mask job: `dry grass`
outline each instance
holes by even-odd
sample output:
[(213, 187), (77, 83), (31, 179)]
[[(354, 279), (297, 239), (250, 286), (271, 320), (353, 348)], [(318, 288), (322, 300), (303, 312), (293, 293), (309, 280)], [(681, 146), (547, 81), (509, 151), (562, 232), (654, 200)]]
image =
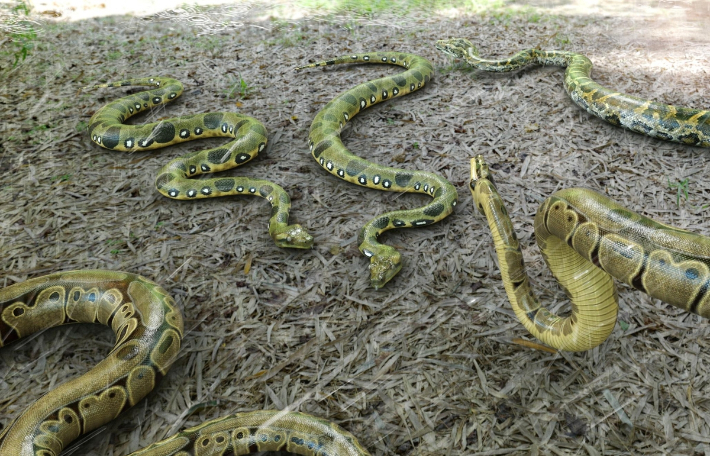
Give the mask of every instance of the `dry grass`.
[[(0, 145), (0, 286), (56, 271), (89, 268), (124, 270), (144, 275), (169, 289), (184, 311), (187, 331), (181, 356), (152, 396), (79, 445), (78, 454), (123, 456), (189, 425), (233, 412), (288, 407), (331, 419), (352, 431), (373, 454), (581, 454), (710, 454), (710, 364), (707, 321), (620, 286), (620, 324), (604, 345), (584, 354), (553, 354), (520, 345), (515, 338), (531, 339), (515, 318), (504, 293), (485, 220), (473, 210), (468, 189), (468, 159), (481, 152), (492, 165), (525, 250), (533, 283), (543, 300), (564, 309), (565, 298), (544, 266), (532, 236), (532, 219), (540, 201), (559, 188), (581, 186), (603, 191), (632, 209), (669, 224), (707, 234), (705, 203), (710, 193), (708, 151), (649, 139), (606, 124), (575, 107), (564, 92), (560, 68), (530, 68), (511, 75), (479, 74), (454, 64), (434, 49), (434, 40), (459, 34), (479, 43), (482, 54), (502, 56), (532, 46), (579, 51), (591, 57), (599, 83), (641, 96), (692, 107), (708, 107), (710, 81), (707, 33), (673, 41), (657, 29), (669, 16), (574, 14), (554, 17), (541, 10), (540, 17), (521, 14), (375, 16), (333, 15), (290, 21), (244, 19), (243, 25), (200, 36), (197, 24), (124, 16), (45, 25), (39, 46), (23, 65), (0, 76), (3, 133)], [(267, 177), (284, 186), (293, 198), (292, 220), (305, 225), (317, 240), (312, 251), (290, 251), (276, 248), (266, 232), (269, 208), (263, 200), (243, 197), (179, 203), (160, 196), (152, 187), (156, 171), (170, 158), (206, 145), (194, 142), (152, 153), (127, 155), (99, 149), (90, 142), (84, 128), (95, 109), (124, 93), (119, 89), (82, 92), (79, 88), (94, 82), (149, 75), (173, 76), (187, 85), (182, 99), (142, 120), (232, 108), (262, 120), (271, 134), (267, 152), (234, 174)], [(342, 135), (351, 151), (388, 166), (436, 171), (457, 185), (460, 203), (452, 217), (431, 227), (388, 233), (383, 240), (401, 250), (405, 263), (401, 274), (379, 292), (368, 288), (368, 261), (357, 252), (356, 233), (363, 222), (386, 210), (419, 206), (425, 199), (358, 188), (326, 174), (307, 153), (306, 138), (311, 119), (334, 95), (364, 81), (400, 71), (392, 66), (348, 66), (294, 73), (293, 67), (317, 59), (370, 50), (393, 50), (416, 53), (434, 62), (439, 74), (426, 89), (367, 110), (350, 123)], [(104, 328), (53, 329), (0, 351), (0, 425), (7, 425), (26, 405), (59, 382), (82, 373), (108, 353), (114, 337)], [(240, 77), (252, 88), (247, 97), (226, 95)], [(688, 200), (667, 184), (689, 179)]]

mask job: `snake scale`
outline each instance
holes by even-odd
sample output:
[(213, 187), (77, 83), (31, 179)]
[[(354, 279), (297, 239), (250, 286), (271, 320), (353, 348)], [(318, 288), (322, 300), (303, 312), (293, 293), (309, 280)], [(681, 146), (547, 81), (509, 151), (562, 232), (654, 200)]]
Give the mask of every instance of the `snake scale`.
[(191, 140), (214, 137), (233, 137), (232, 141), (220, 147), (188, 153), (171, 161), (160, 170), (155, 182), (159, 192), (169, 198), (184, 200), (207, 198), (230, 195), (255, 195), (267, 199), (273, 208), (269, 224), (269, 233), (278, 246), (307, 249), (313, 245), (313, 238), (298, 224), (288, 225), (290, 198), (283, 188), (266, 180), (243, 177), (223, 177), (197, 180), (193, 178), (203, 174), (219, 172), (239, 166), (249, 161), (265, 149), (267, 142), (267, 132), (263, 124), (251, 117), (231, 112), (213, 112), (167, 119), (143, 125), (125, 125), (124, 121), (135, 115), (176, 99), (183, 91), (182, 82), (171, 78), (153, 77), (132, 79), (99, 85), (94, 87), (147, 86), (152, 88), (113, 101), (100, 108), (90, 119), (88, 130), (92, 141), (102, 147), (110, 150), (130, 152), (152, 150)]
[(425, 226), (440, 221), (451, 213), (457, 201), (456, 188), (445, 179), (433, 173), (421, 171), (407, 171), (380, 165), (366, 160), (351, 153), (342, 143), (340, 133), (345, 124), (361, 111), (380, 102), (405, 95), (422, 88), (432, 78), (433, 66), (425, 59), (415, 55), (395, 52), (373, 52), (343, 56), (298, 67), (297, 70), (322, 66), (351, 63), (381, 63), (403, 67), (407, 70), (394, 76), (380, 78), (359, 85), (342, 93), (325, 105), (316, 115), (311, 125), (308, 142), (311, 153), (318, 163), (331, 174), (353, 184), (385, 191), (422, 193), (434, 198), (429, 204), (417, 209), (393, 211), (380, 215), (363, 226), (358, 235), (359, 251), (370, 259), (370, 282), (375, 289), (381, 288), (400, 271), (402, 266), (400, 253), (395, 249), (378, 241), (379, 234), (397, 228)]
[(553, 314), (541, 305), (531, 290), (520, 246), (511, 221), (485, 161), (480, 155), (471, 160), (471, 175), (470, 188), (476, 206), (487, 219), (492, 235), (506, 292), (517, 317), (531, 334), (545, 343), (560, 350), (583, 351), (601, 344), (613, 330), (618, 310), (617, 294), (612, 277), (667, 303), (704, 317), (710, 318), (710, 238), (659, 223), (629, 210), (603, 195), (588, 189), (575, 188), (560, 190), (545, 200), (537, 211), (534, 222), (536, 240), (551, 271), (571, 299), (571, 316), (563, 318)]
[(565, 67), (564, 87), (573, 102), (590, 113), (616, 126), (621, 126), (633, 131), (657, 138), (695, 146), (710, 147), (710, 111), (673, 106), (613, 91), (598, 84), (591, 79), (592, 62), (585, 56), (577, 53), (561, 51), (548, 51), (533, 49), (524, 50), (507, 59), (497, 60), (488, 60), (480, 58), (476, 49), (471, 42), (465, 39), (458, 38), (437, 41), (436, 48), (448, 55), (461, 59), (470, 65), (478, 69), (491, 72), (510, 72), (532, 63)]
[[(60, 385), (41, 397), (0, 432), (0, 456), (57, 456), (75, 439), (104, 425), (146, 396), (166, 373), (178, 354), (183, 332), (183, 318), (180, 310), (165, 290), (143, 277), (128, 273), (98, 270), (85, 270), (52, 274), (0, 289), (0, 347), (48, 328), (70, 323), (96, 323), (112, 327), (116, 337), (115, 346), (106, 358), (85, 374)], [(285, 451), (306, 456), (369, 456), (354, 436), (333, 423), (302, 413), (286, 411), (257, 411), (236, 414), (213, 420), (183, 431), (133, 454), (135, 456), (242, 455), (264, 451)]]

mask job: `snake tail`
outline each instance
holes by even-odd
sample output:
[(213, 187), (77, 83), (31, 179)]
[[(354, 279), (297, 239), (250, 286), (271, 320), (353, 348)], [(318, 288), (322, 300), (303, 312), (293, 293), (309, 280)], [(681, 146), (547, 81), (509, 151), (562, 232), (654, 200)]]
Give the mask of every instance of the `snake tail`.
[(590, 349), (602, 343), (612, 331), (618, 310), (617, 295), (612, 277), (667, 303), (706, 318), (710, 317), (710, 238), (660, 223), (631, 211), (603, 195), (588, 189), (575, 188), (560, 190), (544, 201), (536, 213), (534, 224), (536, 240), (550, 269), (571, 300), (571, 315), (565, 318), (554, 315), (542, 307), (530, 288), (520, 247), (508, 214), (498, 193), (486, 164), (480, 155), (471, 162), (471, 189), (474, 201), (480, 212), (486, 216), (493, 238), (507, 295), (518, 318), (535, 337), (560, 350), (579, 351)]
[(87, 270), (52, 274), (9, 286), (0, 290), (0, 347), (48, 328), (71, 323), (97, 323), (111, 327), (116, 336), (115, 346), (104, 360), (86, 373), (56, 387), (33, 403), (0, 433), (0, 456), (57, 456), (75, 439), (104, 425), (146, 396), (166, 373), (178, 354), (183, 332), (183, 321), (181, 312), (167, 292), (156, 284), (140, 276), (128, 273), (97, 270)]
[(710, 111), (675, 106), (633, 96), (615, 91), (602, 86), (591, 79), (592, 63), (586, 56), (577, 53), (561, 51), (549, 51), (533, 49), (524, 50), (507, 59), (495, 60), (482, 59), (471, 42), (465, 39), (457, 38), (437, 41), (436, 48), (446, 54), (463, 60), (468, 64), (480, 70), (492, 72), (509, 72), (530, 64), (550, 65), (566, 67), (564, 78), (564, 88), (574, 103), (589, 113), (610, 123), (652, 137), (693, 146), (710, 147)]
[(397, 192), (409, 192), (425, 194), (433, 198), (429, 204), (417, 209), (393, 211), (378, 216), (363, 226), (358, 235), (359, 251), (370, 259), (370, 283), (376, 289), (381, 288), (402, 269), (401, 254), (395, 249), (378, 241), (379, 235), (388, 230), (399, 228), (426, 226), (440, 221), (451, 213), (457, 202), (456, 189), (448, 180), (432, 172), (403, 170), (384, 166), (371, 162), (353, 154), (343, 145), (340, 135), (343, 126), (362, 110), (386, 100), (406, 95), (419, 89), (429, 82), (434, 69), (428, 60), (415, 55), (393, 52), (374, 52), (344, 56), (299, 67), (297, 70), (328, 65), (351, 63), (383, 63), (402, 67), (407, 70), (399, 74), (370, 81), (343, 92), (324, 106), (316, 115), (311, 125), (308, 142), (311, 153), (320, 166), (333, 175), (350, 183), (374, 189)]
[(214, 137), (230, 137), (234, 139), (220, 147), (188, 153), (171, 161), (160, 170), (155, 182), (158, 191), (168, 198), (186, 200), (233, 195), (253, 195), (262, 197), (271, 204), (272, 209), (268, 232), (279, 247), (308, 249), (312, 247), (313, 239), (301, 225), (287, 225), (291, 203), (289, 196), (283, 188), (270, 181), (246, 177), (225, 177), (202, 179), (194, 178), (206, 173), (214, 173), (237, 167), (250, 161), (266, 148), (267, 132), (262, 123), (251, 117), (231, 112), (215, 112), (177, 117), (142, 125), (127, 125), (122, 122), (133, 116), (174, 100), (183, 92), (182, 82), (170, 78), (154, 77), (133, 79), (99, 85), (94, 87), (111, 87), (144, 86), (150, 89), (115, 100), (100, 108), (91, 118), (88, 129), (93, 143), (110, 150), (130, 152), (156, 149), (191, 140)]

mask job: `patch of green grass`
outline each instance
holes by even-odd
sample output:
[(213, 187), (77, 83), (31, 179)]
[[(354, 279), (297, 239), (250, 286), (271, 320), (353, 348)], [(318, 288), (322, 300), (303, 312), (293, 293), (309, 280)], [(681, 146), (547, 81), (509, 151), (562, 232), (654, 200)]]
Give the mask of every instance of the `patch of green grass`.
[(49, 126), (45, 124), (40, 124), (42, 125), (38, 125), (32, 128), (28, 131), (28, 134), (31, 135), (38, 132), (41, 132), (49, 130), (50, 127)]
[(201, 35), (203, 36), (196, 37), (193, 44), (194, 48), (203, 49), (211, 53), (213, 58), (220, 55), (223, 49), (225, 49), (225, 38), (220, 35)]
[[(687, 204), (689, 196), (689, 188), (690, 182), (689, 178), (686, 178), (681, 181), (672, 182), (668, 178), (668, 185), (671, 190), (676, 189), (676, 202), (678, 207), (680, 207), (680, 200), (682, 196)], [(689, 207), (695, 210), (710, 208), (710, 204), (707, 204), (699, 206), (695, 206), (688, 204)]]
[(467, 0), (463, 1), (457, 0), (298, 0), (296, 4), (304, 8), (326, 13), (335, 14), (347, 12), (351, 15), (361, 15), (367, 17), (374, 17), (383, 13), (404, 16), (413, 11), (433, 11), (453, 9), (457, 9), (463, 13), (471, 14), (488, 15), (500, 20), (509, 20), (517, 16), (524, 16), (530, 23), (536, 23), (545, 20), (546, 16), (535, 8), (527, 6), (522, 7), (516, 6), (507, 6), (508, 0)]
[(560, 46), (569, 44), (571, 43), (570, 39), (568, 35), (555, 35), (555, 43)]
[(70, 180), (73, 175), (74, 174), (62, 174), (64, 175), (54, 176), (51, 179), (52, 182), (65, 182)]
[(298, 3), (303, 7), (323, 11), (339, 12), (346, 11), (366, 15), (373, 15), (387, 12), (396, 14), (401, 13), (402, 15), (414, 10), (435, 10), (455, 8), (460, 8), (466, 11), (473, 10), (473, 12), (477, 12), (482, 9), (487, 9), (492, 6), (496, 7), (503, 4), (505, 0), (470, 0), (466, 1), (446, 0), (333, 0), (302, 0)]
[(281, 33), (275, 38), (265, 40), (266, 45), (280, 45), (284, 47), (293, 47), (301, 45), (307, 39), (308, 35), (302, 31), (301, 25), (292, 22), (277, 18), (272, 18), (273, 28)]
[(46, 139), (48, 135), (46, 134), (51, 131), (52, 126), (47, 124), (40, 124), (36, 125), (26, 132), (24, 136), (25, 140), (31, 140), (31, 144), (37, 145), (43, 143)]
[(684, 196), (686, 201), (688, 200), (689, 178), (684, 179), (684, 180), (673, 183), (672, 184), (668, 178), (668, 183), (669, 189), (676, 189), (676, 193), (677, 205), (680, 206), (680, 200), (681, 196)]
[[(107, 239), (104, 244), (109, 247), (115, 247), (110, 250), (111, 255), (117, 255), (124, 254), (124, 248), (121, 247), (127, 247), (128, 240), (114, 239)], [(137, 236), (132, 232), (129, 232), (129, 240), (136, 239)]]
[(10, 14), (3, 18), (3, 22), (0, 28), (9, 31), (10, 45), (0, 52), (4, 56), (9, 56), (13, 58), (12, 68), (16, 67), (27, 58), (30, 53), (35, 47), (35, 43), (37, 39), (37, 34), (34, 27), (37, 23), (28, 19), (31, 9), (30, 4), (22, 0), (9, 9)]
[(501, 23), (505, 25), (509, 24), (513, 19), (522, 19), (530, 23), (536, 23), (547, 22), (555, 18), (556, 16), (545, 13), (534, 7), (525, 5), (525, 6), (506, 5), (504, 0), (492, 0), (483, 9), (481, 4), (476, 12), (479, 14), (487, 15), (491, 23), (496, 24)]
[(254, 90), (254, 87), (249, 85), (242, 77), (240, 73), (238, 80), (231, 76), (230, 77), (231, 81), (230, 82), (229, 88), (225, 90), (225, 95), (229, 98), (236, 98), (238, 96), (244, 99), (249, 97)]

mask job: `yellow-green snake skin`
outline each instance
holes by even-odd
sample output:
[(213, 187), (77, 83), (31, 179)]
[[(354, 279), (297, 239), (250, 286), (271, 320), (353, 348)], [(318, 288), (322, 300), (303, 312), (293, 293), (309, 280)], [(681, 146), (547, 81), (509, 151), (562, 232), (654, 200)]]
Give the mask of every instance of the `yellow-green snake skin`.
[[(56, 387), (32, 404), (16, 419), (0, 430), (0, 456), (58, 456), (72, 441), (104, 425), (146, 396), (166, 373), (178, 354), (183, 332), (183, 319), (180, 310), (164, 289), (143, 277), (128, 273), (98, 270), (84, 270), (48, 275), (0, 289), (0, 347), (48, 328), (71, 323), (96, 323), (111, 327), (116, 335), (116, 344), (107, 357), (88, 372)], [(242, 455), (265, 451), (284, 451), (305, 456), (370, 456), (354, 436), (333, 423), (303, 413), (286, 411), (256, 411), (236, 414), (212, 420), (178, 433), (133, 454), (144, 456), (211, 456)]]
[(421, 171), (410, 171), (387, 167), (368, 161), (351, 153), (342, 143), (340, 133), (344, 125), (360, 112), (368, 107), (389, 99), (405, 95), (422, 88), (430, 79), (434, 69), (427, 60), (415, 55), (393, 52), (372, 52), (348, 55), (299, 67), (297, 70), (321, 66), (350, 63), (380, 63), (403, 66), (407, 70), (394, 76), (380, 78), (359, 85), (342, 93), (328, 103), (315, 117), (310, 128), (309, 147), (314, 158), (325, 170), (337, 177), (357, 185), (386, 191), (423, 193), (432, 197), (433, 201), (422, 208), (389, 212), (377, 217), (363, 226), (358, 235), (359, 250), (370, 259), (370, 281), (374, 288), (381, 288), (399, 272), (402, 266), (400, 253), (391, 246), (382, 244), (377, 240), (380, 234), (390, 229), (430, 225), (445, 218), (452, 212), (457, 200), (456, 188), (445, 179), (433, 173)]
[(267, 132), (263, 124), (251, 117), (231, 112), (214, 112), (167, 119), (143, 125), (125, 125), (124, 121), (135, 115), (176, 99), (183, 91), (183, 86), (179, 80), (161, 77), (152, 77), (127, 80), (99, 85), (94, 87), (146, 86), (153, 88), (112, 101), (98, 110), (91, 118), (88, 129), (93, 142), (109, 150), (131, 152), (152, 150), (191, 140), (213, 137), (233, 137), (232, 141), (220, 147), (189, 153), (171, 161), (159, 171), (156, 186), (159, 192), (169, 198), (184, 200), (233, 195), (255, 195), (267, 199), (273, 208), (269, 224), (269, 233), (279, 247), (310, 248), (314, 239), (298, 224), (288, 225), (290, 198), (283, 188), (267, 180), (244, 177), (225, 177), (205, 179), (193, 179), (203, 174), (219, 172), (239, 166), (251, 160), (267, 146)]
[(487, 165), (480, 155), (471, 160), (471, 178), (470, 187), (476, 207), (487, 218), (494, 242), (506, 292), (517, 317), (531, 334), (545, 343), (560, 350), (581, 351), (590, 349), (602, 343), (613, 330), (618, 310), (617, 295), (612, 276), (655, 298), (706, 318), (710, 317), (710, 238), (662, 224), (628, 210), (605, 196), (591, 190), (576, 188), (560, 190), (544, 201), (537, 212), (534, 223), (536, 240), (551, 271), (571, 299), (572, 315), (562, 318), (553, 314), (543, 307), (532, 292), (519, 243), (502, 199), (498, 193)]
[(604, 87), (595, 82), (591, 78), (592, 63), (586, 56), (577, 53), (561, 51), (548, 51), (533, 49), (524, 50), (507, 59), (495, 60), (488, 60), (478, 57), (476, 48), (466, 39), (457, 38), (437, 41), (436, 48), (448, 55), (462, 59), (471, 66), (484, 71), (495, 72), (507, 72), (515, 70), (532, 63), (565, 67), (564, 87), (573, 102), (590, 113), (614, 125), (656, 138), (695, 146), (710, 147), (710, 111), (673, 106), (617, 92)]

